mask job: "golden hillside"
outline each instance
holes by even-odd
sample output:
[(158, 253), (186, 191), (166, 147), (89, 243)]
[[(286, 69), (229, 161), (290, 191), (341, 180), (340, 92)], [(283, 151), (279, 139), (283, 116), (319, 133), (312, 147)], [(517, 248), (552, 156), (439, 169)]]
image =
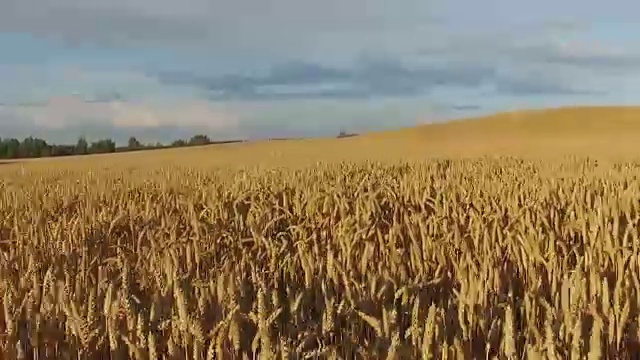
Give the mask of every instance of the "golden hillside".
[(528, 156), (571, 155), (635, 156), (640, 155), (640, 107), (564, 107), (550, 109), (507, 112), (479, 118), (466, 119), (420, 126), (391, 132), (371, 134), (377, 141), (385, 141), (409, 144), (421, 148), (439, 156), (453, 155), (524, 155)]
[(411, 160), (438, 157), (472, 157), (490, 155), (509, 155), (531, 157), (541, 157), (573, 155), (586, 155), (607, 158), (619, 158), (640, 157), (640, 107), (574, 107), (501, 113), (486, 117), (458, 120), (391, 131), (372, 133), (341, 139), (330, 138), (275, 141), (264, 141), (151, 151), (82, 157), (76, 157), (29, 161), (47, 167), (52, 161), (78, 164), (95, 163), (97, 158), (103, 167), (121, 163), (155, 165), (159, 166), (184, 165), (187, 158), (189, 166), (224, 166), (241, 167), (257, 165), (272, 166), (305, 166), (319, 161), (328, 162), (347, 160), (371, 160), (382, 161)]

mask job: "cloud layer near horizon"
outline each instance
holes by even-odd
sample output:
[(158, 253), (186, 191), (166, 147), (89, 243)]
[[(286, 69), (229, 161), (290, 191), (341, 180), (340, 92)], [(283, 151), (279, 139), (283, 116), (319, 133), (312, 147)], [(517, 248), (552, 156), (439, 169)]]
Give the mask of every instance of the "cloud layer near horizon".
[(33, 125), (44, 128), (54, 129), (86, 122), (91, 119), (107, 122), (114, 126), (123, 128), (134, 127), (143, 127), (180, 126), (205, 129), (213, 131), (227, 131), (236, 129), (238, 125), (238, 119), (221, 108), (216, 108), (209, 102), (198, 100), (175, 104), (171, 106), (141, 102), (111, 100), (103, 101), (87, 101), (75, 96), (53, 96), (43, 103), (34, 103), (9, 106), (0, 104), (0, 114), (18, 119), (33, 119)]

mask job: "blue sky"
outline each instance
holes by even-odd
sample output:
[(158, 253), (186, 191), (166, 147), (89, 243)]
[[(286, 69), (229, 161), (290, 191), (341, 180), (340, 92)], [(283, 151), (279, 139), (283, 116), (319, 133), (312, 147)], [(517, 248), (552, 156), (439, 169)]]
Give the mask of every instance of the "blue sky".
[(44, 3), (36, 0), (0, 0), (0, 137), (37, 135), (53, 142), (73, 142), (82, 133), (90, 138), (111, 137), (120, 142), (132, 134), (147, 142), (165, 141), (199, 132), (219, 139), (335, 135), (342, 129), (357, 132), (400, 127), (513, 109), (568, 105), (635, 104), (640, 102), (640, 24), (636, 23), (640, 3), (631, 0), (583, 1), (435, 0), (324, 0), (180, 0), (57, 0)]

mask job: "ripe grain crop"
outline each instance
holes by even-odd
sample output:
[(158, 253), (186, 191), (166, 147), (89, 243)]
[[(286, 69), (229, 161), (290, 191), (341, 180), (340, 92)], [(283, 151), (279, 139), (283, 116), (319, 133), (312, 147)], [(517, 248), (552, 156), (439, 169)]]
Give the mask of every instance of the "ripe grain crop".
[(640, 165), (633, 162), (604, 163), (580, 158), (546, 161), (487, 157), (475, 159), (380, 162), (364, 161), (321, 163), (298, 168), (259, 167), (243, 169), (120, 164), (35, 167), (3, 171), (0, 186), (0, 346), (2, 358), (45, 359), (256, 359), (446, 359), (537, 359), (622, 359), (638, 353), (640, 333)]

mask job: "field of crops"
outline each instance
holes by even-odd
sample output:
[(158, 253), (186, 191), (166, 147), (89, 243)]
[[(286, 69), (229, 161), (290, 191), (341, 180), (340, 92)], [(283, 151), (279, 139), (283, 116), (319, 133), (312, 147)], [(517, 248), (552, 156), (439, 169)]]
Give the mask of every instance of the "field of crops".
[(128, 358), (137, 359), (296, 359), (301, 358), (366, 359), (537, 359), (623, 359), (640, 352), (640, 235), (640, 166), (635, 163), (606, 163), (577, 158), (548, 161), (513, 158), (439, 159), (385, 162), (331, 162), (294, 167), (165, 166), (122, 160), (120, 164), (79, 159), (73, 166), (50, 162), (26, 166), (8, 165), (1, 169), (0, 196), (0, 343), (3, 358), (50, 359)]
[(637, 141), (639, 109), (586, 109), (506, 114), (492, 118), (342, 139), (284, 141), (31, 161), (0, 166), (0, 359), (421, 359), (626, 359), (640, 354), (640, 165)]

